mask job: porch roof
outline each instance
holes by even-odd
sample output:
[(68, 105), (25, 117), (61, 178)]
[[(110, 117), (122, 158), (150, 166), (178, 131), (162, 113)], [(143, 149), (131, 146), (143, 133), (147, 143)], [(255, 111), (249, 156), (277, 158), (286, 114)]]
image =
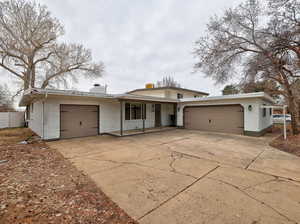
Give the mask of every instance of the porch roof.
[(180, 101), (176, 99), (175, 99), (159, 97), (146, 96), (130, 94), (117, 94), (119, 95), (115, 95), (115, 98), (126, 101), (126, 100), (139, 101), (159, 102), (172, 103), (177, 103)]

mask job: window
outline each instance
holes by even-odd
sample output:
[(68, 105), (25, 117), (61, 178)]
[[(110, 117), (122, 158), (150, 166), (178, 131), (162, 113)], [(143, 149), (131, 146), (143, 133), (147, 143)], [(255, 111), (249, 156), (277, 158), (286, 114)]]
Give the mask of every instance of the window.
[(32, 103), (30, 107), (31, 107), (31, 112), (33, 112), (34, 108), (34, 104)]
[(146, 118), (146, 104), (134, 103), (126, 103), (125, 106), (125, 120), (138, 120), (142, 119), (142, 111), (144, 111), (143, 116), (145, 120)]
[(194, 95), (194, 98), (198, 98), (199, 96), (198, 95)]
[(131, 120), (136, 120), (141, 119), (142, 111), (142, 105), (140, 104), (131, 104)]
[(182, 99), (183, 98), (183, 94), (179, 93), (177, 93), (177, 99)]
[(272, 114), (272, 108), (269, 108), (269, 113), (271, 117)]

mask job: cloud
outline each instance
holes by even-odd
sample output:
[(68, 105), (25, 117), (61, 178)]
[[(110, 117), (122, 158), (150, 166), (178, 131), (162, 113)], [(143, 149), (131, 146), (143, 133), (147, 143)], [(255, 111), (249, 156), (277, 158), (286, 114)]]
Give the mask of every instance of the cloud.
[(158, 81), (165, 75), (171, 75), (185, 87), (211, 93), (213, 95), (220, 94), (221, 86), (215, 86), (212, 80), (205, 78), (204, 74), (192, 74), (195, 61), (192, 54), (195, 41), (204, 34), (209, 17), (239, 2), (238, 0), (230, 0), (226, 1), (220, 0), (203, 1), (195, 0), (184, 1), (178, 0), (133, 0), (129, 1), (121, 0), (110, 1), (106, 0), (91, 0), (87, 1), (77, 0), (39, 0), (41, 4), (46, 4), (54, 16), (58, 18), (65, 26), (66, 33), (64, 41), (81, 43), (88, 48), (92, 49), (94, 59), (103, 61), (106, 68), (106, 73), (104, 77), (98, 80), (88, 80), (80, 79), (76, 87), (81, 90), (88, 90), (96, 82), (107, 84), (111, 93), (118, 93), (143, 87), (145, 83)]

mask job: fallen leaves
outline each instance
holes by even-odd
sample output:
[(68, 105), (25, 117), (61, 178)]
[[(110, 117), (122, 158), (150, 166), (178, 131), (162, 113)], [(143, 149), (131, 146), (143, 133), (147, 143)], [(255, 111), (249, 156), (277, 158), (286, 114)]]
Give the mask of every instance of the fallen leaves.
[(131, 223), (137, 223), (107, 197), (94, 183), (90, 178), (80, 172), (56, 150), (50, 148), (44, 143), (40, 141), (35, 141), (31, 144), (12, 144), (0, 145), (0, 156), (1, 160), (0, 167), (0, 223), (69, 223), (112, 223), (116, 224)]

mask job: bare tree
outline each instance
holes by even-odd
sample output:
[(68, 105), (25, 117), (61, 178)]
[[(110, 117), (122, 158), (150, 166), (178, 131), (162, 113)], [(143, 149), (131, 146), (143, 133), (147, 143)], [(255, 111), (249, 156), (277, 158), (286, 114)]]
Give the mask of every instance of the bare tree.
[(93, 63), (91, 51), (78, 44), (67, 44), (58, 40), (64, 33), (64, 28), (56, 18), (52, 17), (46, 6), (38, 4), (33, 1), (17, 0), (8, 0), (0, 2), (0, 67), (21, 80), (23, 84), (22, 89), (26, 89), (32, 87), (38, 87), (43, 88), (60, 85), (66, 86), (69, 79), (76, 81), (79, 75), (83, 75), (88, 78), (92, 78), (101, 76), (103, 72), (103, 63)]
[(289, 105), (292, 116), (292, 126), (293, 134), (297, 133), (298, 110), (296, 100), (292, 90), (293, 84), (299, 76), (300, 54), (300, 42), (299, 38), (300, 22), (299, 24), (300, 11), (299, 2), (296, 0), (269, 0), (267, 7), (262, 1), (254, 0), (248, 0), (235, 8), (226, 10), (222, 17), (213, 17), (208, 24), (208, 35), (199, 39), (196, 43), (195, 55), (198, 57), (199, 62), (195, 65), (195, 69), (202, 71), (212, 78), (218, 83), (225, 83), (234, 76), (239, 76), (242, 82), (254, 82), (267, 80), (271, 80), (276, 83), (274, 93), (284, 96)]
[(176, 82), (173, 77), (169, 76), (165, 76), (162, 81), (157, 81), (156, 86), (159, 87), (177, 87), (179, 88), (181, 86), (179, 82), (178, 84), (177, 80)]
[(272, 80), (263, 80), (265, 81), (249, 82), (245, 82), (240, 84), (240, 88), (241, 92), (245, 93), (260, 92), (265, 92), (271, 96), (275, 99), (279, 99), (280, 96), (278, 94), (278, 87), (277, 83)]
[(232, 84), (228, 85), (227, 85), (223, 88), (222, 93), (223, 95), (227, 95), (238, 94), (240, 91), (238, 85)]

